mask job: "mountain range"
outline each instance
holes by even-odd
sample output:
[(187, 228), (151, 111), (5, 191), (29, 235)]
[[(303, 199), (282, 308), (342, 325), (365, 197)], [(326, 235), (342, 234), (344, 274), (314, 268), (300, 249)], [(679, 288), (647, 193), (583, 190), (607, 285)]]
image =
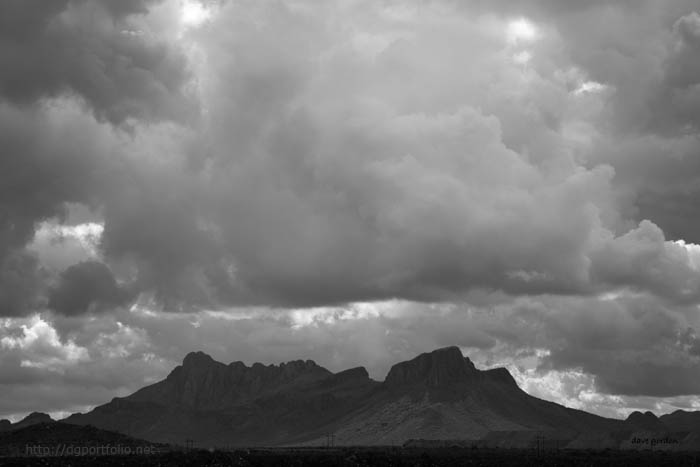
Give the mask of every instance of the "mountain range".
[(582, 432), (606, 432), (638, 430), (700, 431), (700, 412), (676, 412), (658, 418), (652, 413), (633, 412), (626, 420), (605, 418), (534, 397), (522, 391), (506, 368), (480, 370), (456, 347), (447, 347), (423, 354), (393, 366), (383, 382), (372, 380), (363, 366), (334, 373), (308, 359), (273, 365), (255, 364), (248, 366), (241, 362), (223, 364), (200, 352), (190, 353), (164, 380), (143, 388), (126, 397), (117, 398), (84, 414), (74, 414), (61, 421), (66, 423), (92, 426), (155, 442), (183, 444), (188, 440), (202, 446), (250, 446), (323, 445), (331, 439), (337, 445), (383, 445), (400, 444), (410, 439), (481, 439), (491, 432), (538, 431), (556, 432), (572, 436)]

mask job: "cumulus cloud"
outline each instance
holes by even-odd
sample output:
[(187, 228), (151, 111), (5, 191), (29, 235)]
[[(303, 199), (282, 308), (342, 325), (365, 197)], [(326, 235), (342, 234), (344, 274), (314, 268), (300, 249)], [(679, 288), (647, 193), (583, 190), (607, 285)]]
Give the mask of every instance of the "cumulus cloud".
[[(572, 92), (571, 79), (538, 57), (531, 66), (512, 59), (513, 47), (531, 47), (532, 57), (547, 56), (561, 31), (541, 23), (532, 23), (532, 43), (513, 45), (508, 32), (514, 22), (506, 16), (446, 14), (453, 6), (438, 4), (403, 9), (395, 5), (373, 6), (368, 10), (341, 2), (312, 10), (293, 3), (228, 3), (219, 5), (209, 20), (188, 34), (190, 71), (198, 77), (198, 96), (203, 113), (195, 126), (145, 124), (137, 126), (129, 142), (116, 136), (99, 152), (119, 155), (108, 163), (92, 155), (77, 162), (102, 175), (94, 188), (85, 183), (66, 185), (85, 192), (52, 194), (55, 205), (28, 219), (24, 244), (37, 219), (46, 218), (67, 201), (90, 201), (101, 207), (104, 225), (100, 248), (108, 261), (132, 261), (143, 289), (155, 289), (168, 308), (179, 309), (181, 303), (212, 307), (231, 304), (269, 304), (279, 306), (309, 306), (397, 297), (427, 301), (458, 299), (477, 287), (515, 294), (588, 294), (627, 283), (611, 267), (605, 243), (643, 241), (632, 235), (617, 237), (636, 225), (615, 182), (616, 170), (606, 161), (582, 161), (579, 156), (596, 148), (570, 136), (571, 129), (597, 124), (590, 114), (591, 101)], [(677, 298), (689, 294), (686, 287), (669, 278), (689, 273), (680, 256), (667, 264), (668, 277), (649, 279), (643, 285)], [(561, 69), (596, 77), (593, 69), (576, 72), (576, 57), (552, 55)], [(68, 2), (60, 13), (39, 10), (33, 16), (80, 15), (84, 4)], [(147, 7), (115, 13), (98, 6), (100, 13), (124, 22)], [(623, 267), (645, 260), (633, 245)], [(445, 46), (449, 43), (469, 44), (463, 50)], [(118, 102), (132, 99), (124, 90)]]
[[(184, 57), (180, 50), (142, 28), (143, 24), (134, 25), (129, 21), (130, 16), (146, 13), (151, 2), (142, 0), (122, 2), (100, 1), (96, 2), (64, 0), (53, 2), (11, 0), (3, 3), (0, 9), (0, 33), (3, 38), (0, 56), (7, 69), (0, 80), (0, 94), (12, 103), (31, 104), (44, 97), (55, 97), (67, 93), (76, 93), (90, 104), (97, 115), (118, 123), (129, 117), (180, 119), (188, 114), (188, 101), (181, 92), (187, 77), (187, 69)], [(136, 26), (140, 34), (127, 34)]]
[(548, 353), (539, 363), (541, 371), (578, 369), (594, 377), (596, 390), (603, 393), (631, 396), (677, 396), (697, 394), (700, 387), (700, 380), (696, 376), (700, 367), (700, 360), (693, 352), (688, 340), (688, 327), (697, 328), (697, 320), (689, 310), (689, 319), (655, 299), (647, 296), (636, 296), (632, 295), (604, 301), (586, 300), (570, 302), (555, 301), (546, 308), (539, 306), (531, 310), (531, 318), (541, 326), (538, 348), (548, 349)]
[[(188, 283), (201, 285), (189, 294), (207, 303), (313, 305), (396, 297), (421, 300), (452, 299), (477, 286), (517, 293), (580, 293), (592, 287), (588, 278), (590, 243), (616, 222), (616, 200), (610, 185), (614, 172), (603, 164), (590, 169), (578, 165), (557, 125), (566, 117), (558, 108), (569, 107), (574, 114), (579, 104), (564, 85), (510, 60), (506, 21), (445, 15), (444, 7), (425, 6), (423, 10), (372, 7), (380, 24), (366, 23), (366, 13), (347, 5), (331, 5), (318, 10), (264, 3), (227, 3), (197, 32), (194, 43), (205, 57), (200, 66), (204, 140), (194, 144), (202, 156), (200, 171), (174, 176), (181, 188), (174, 193), (165, 177), (150, 178), (146, 197), (124, 196), (111, 216), (108, 203), (104, 243), (110, 256), (137, 255), (147, 271), (156, 270), (160, 289), (181, 290), (182, 276), (164, 271), (181, 271)], [(449, 43), (471, 44), (465, 51), (445, 46)], [(333, 30), (329, 25), (344, 18), (347, 27)], [(284, 30), (285, 42), (271, 39)], [(522, 132), (522, 121), (530, 121), (528, 132)], [(508, 119), (516, 110), (523, 119)]]
[(650, 291), (658, 296), (681, 302), (697, 303), (700, 291), (700, 269), (698, 269), (698, 250), (666, 240), (660, 228), (649, 221), (643, 221), (637, 228), (607, 242), (592, 255), (593, 274), (602, 282), (619, 286), (627, 286), (643, 291)]
[(6, 271), (23, 282), (26, 287), (11, 287), (9, 282), (3, 281), (0, 287), (7, 294), (25, 293), (24, 304), (18, 312), (29, 313), (35, 309), (29, 305), (40, 293), (39, 288), (29, 286), (38, 282), (40, 264), (29, 267), (30, 258), (23, 261), (26, 267), (16, 268), (17, 261), (9, 258), (28, 258), (35, 255), (24, 248), (33, 240), (37, 226), (46, 219), (66, 217), (66, 202), (91, 203), (99, 192), (100, 180), (108, 170), (109, 147), (113, 140), (111, 130), (84, 113), (76, 104), (66, 100), (60, 100), (34, 109), (21, 109), (0, 103), (0, 142), (4, 152), (0, 162), (0, 262), (12, 270)]
[(43, 287), (43, 278), (36, 259), (33, 255), (19, 251), (0, 257), (0, 295), (0, 316), (20, 316), (26, 314), (27, 310), (31, 310), (41, 306), (40, 291)]
[[(643, 261), (644, 238), (623, 234), (638, 227), (626, 213), (630, 203), (613, 183), (617, 172), (605, 161), (581, 161), (579, 152), (595, 152), (596, 146), (579, 145), (566, 130), (590, 123), (589, 102), (572, 92), (570, 82), (537, 58), (530, 68), (510, 59), (509, 18), (444, 14), (452, 7), (441, 4), (402, 9), (395, 5), (371, 8), (376, 23), (367, 22), (367, 12), (340, 3), (312, 11), (294, 4), (234, 3), (224, 5), (197, 34), (195, 43), (207, 58), (200, 67), (206, 140), (200, 152), (207, 154), (195, 185), (206, 184), (206, 191), (190, 195), (204, 206), (156, 218), (151, 228), (183, 233), (175, 241), (196, 246), (167, 256), (189, 270), (188, 279), (220, 302), (286, 305), (313, 305), (397, 297), (419, 300), (452, 300), (477, 287), (509, 292), (583, 294), (620, 285), (638, 285), (613, 274), (606, 251), (625, 241), (631, 254), (620, 267)], [(685, 286), (672, 280), (684, 274), (692, 283), (694, 274), (678, 255), (666, 265), (669, 277), (647, 278), (645, 284), (676, 298), (688, 293)], [(105, 230), (116, 257), (134, 240), (134, 228), (119, 233)], [(140, 254), (158, 270), (160, 245), (150, 241)], [(548, 53), (552, 46), (545, 36), (532, 45), (534, 55)], [(202, 245), (215, 252), (215, 263), (196, 255)], [(576, 70), (576, 55), (557, 65)], [(590, 67), (579, 72), (608, 83)], [(563, 32), (545, 29), (555, 41)], [(283, 30), (285, 42), (269, 39)], [(345, 28), (329, 28), (342, 17)], [(445, 47), (454, 43), (466, 44), (463, 48)], [(661, 248), (674, 248), (660, 240)], [(128, 205), (128, 213), (140, 208)]]
[(92, 309), (98, 309), (102, 307), (115, 307), (123, 304), (129, 299), (129, 292), (119, 286), (108, 267), (102, 263), (95, 261), (86, 261), (71, 266), (61, 273), (59, 283), (50, 291), (48, 307), (59, 313), (67, 315), (84, 313)]
[(51, 412), (59, 416), (110, 400), (116, 395), (126, 395), (134, 389), (166, 375), (168, 370), (163, 361), (149, 352), (149, 346), (139, 331), (126, 327), (106, 316), (91, 323), (83, 322), (82, 340), (69, 336), (61, 336), (55, 328), (59, 326), (46, 317), (35, 315), (3, 322), (0, 328), (0, 366), (2, 370), (0, 382), (4, 397), (0, 405), (0, 416), (4, 418), (8, 416), (17, 419), (29, 412), (38, 411)]
[[(26, 248), (35, 254), (42, 265), (47, 269), (54, 272), (59, 272), (79, 262), (99, 258), (99, 245), (103, 227), (99, 222), (82, 222), (72, 225), (49, 221), (39, 225), (35, 232), (34, 239)], [(72, 208), (74, 212), (82, 211), (92, 217), (89, 210)], [(76, 215), (70, 213), (71, 210), (69, 206), (69, 219)], [(65, 222), (70, 222), (67, 218)]]

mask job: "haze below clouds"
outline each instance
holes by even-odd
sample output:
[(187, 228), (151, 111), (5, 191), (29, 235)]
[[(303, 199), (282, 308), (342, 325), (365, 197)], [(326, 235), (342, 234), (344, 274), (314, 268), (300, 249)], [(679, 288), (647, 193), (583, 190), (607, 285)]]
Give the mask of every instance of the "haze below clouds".
[(634, 409), (697, 408), (700, 389), (700, 223), (695, 216), (700, 198), (700, 11), (694, 1), (431, 1), (423, 2), (198, 0), (7, 0), (0, 5), (0, 299), (0, 416), (16, 417), (34, 410), (65, 413), (101, 403), (164, 377), (190, 350), (204, 350), (219, 360), (272, 363), (308, 357), (335, 371), (364, 364), (375, 379), (382, 379), (391, 364), (439, 346), (458, 345), (481, 367), (505, 365), (529, 393), (604, 415), (622, 416)]

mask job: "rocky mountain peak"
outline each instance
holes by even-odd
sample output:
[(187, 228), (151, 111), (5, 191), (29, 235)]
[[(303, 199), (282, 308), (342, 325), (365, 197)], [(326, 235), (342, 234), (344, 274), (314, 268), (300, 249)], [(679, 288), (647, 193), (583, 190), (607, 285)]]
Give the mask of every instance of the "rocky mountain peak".
[(342, 371), (333, 375), (326, 381), (326, 385), (349, 384), (347, 383), (354, 384), (354, 383), (363, 384), (371, 380), (367, 371), (364, 367), (356, 367)]
[(13, 425), (13, 428), (19, 428), (36, 424), (43, 423), (50, 423), (54, 421), (49, 415), (44, 413), (38, 412), (33, 412), (26, 416), (25, 418)]
[(49, 414), (39, 412), (32, 412), (23, 419), (19, 423), (26, 421), (33, 421), (50, 422), (54, 420), (48, 415)]
[(292, 375), (296, 374), (315, 370), (320, 367), (312, 360), (296, 360), (280, 364), (280, 370), (285, 374)]
[(191, 352), (186, 355), (183, 361), (182, 366), (186, 368), (204, 367), (212, 365), (216, 362), (212, 357), (205, 353), (201, 351)]
[(473, 380), (478, 373), (474, 365), (469, 359), (464, 357), (458, 347), (453, 346), (439, 349), (428, 353), (424, 353), (411, 360), (394, 365), (390, 370), (385, 380), (385, 385), (392, 387), (419, 384), (431, 387), (436, 387)]
[(643, 413), (639, 411), (634, 411), (626, 418), (627, 423), (631, 424), (638, 428), (646, 430), (657, 430), (664, 429), (664, 425), (662, 421), (653, 413), (651, 411), (647, 411)]
[(658, 418), (653, 412), (649, 411), (647, 411), (643, 413), (639, 411), (634, 411), (629, 415), (627, 419), (628, 421), (639, 420), (658, 420)]
[(147, 387), (129, 396), (130, 401), (148, 401), (160, 404), (165, 402), (191, 408), (212, 410), (235, 405), (268, 392), (274, 392), (284, 385), (295, 384), (303, 384), (308, 381), (325, 378), (332, 373), (310, 360), (296, 360), (277, 365), (256, 363), (249, 366), (238, 360), (227, 365), (216, 360), (202, 351), (187, 353), (181, 365), (175, 368), (164, 381)]

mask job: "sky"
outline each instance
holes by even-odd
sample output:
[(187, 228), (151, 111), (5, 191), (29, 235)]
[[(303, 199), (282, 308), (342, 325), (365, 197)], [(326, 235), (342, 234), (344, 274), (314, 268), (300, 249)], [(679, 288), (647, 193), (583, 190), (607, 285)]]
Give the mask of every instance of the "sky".
[(35, 410), (58, 417), (85, 410), (164, 378), (189, 351), (203, 350), (221, 362), (273, 363), (310, 358), (334, 372), (361, 365), (381, 381), (392, 364), (436, 348), (456, 344), (480, 369), (505, 365), (529, 394), (606, 416), (623, 417), (635, 410), (700, 409), (700, 10), (696, 0), (486, 0), (201, 0), (3, 0), (0, 9), (0, 418), (18, 419)]

